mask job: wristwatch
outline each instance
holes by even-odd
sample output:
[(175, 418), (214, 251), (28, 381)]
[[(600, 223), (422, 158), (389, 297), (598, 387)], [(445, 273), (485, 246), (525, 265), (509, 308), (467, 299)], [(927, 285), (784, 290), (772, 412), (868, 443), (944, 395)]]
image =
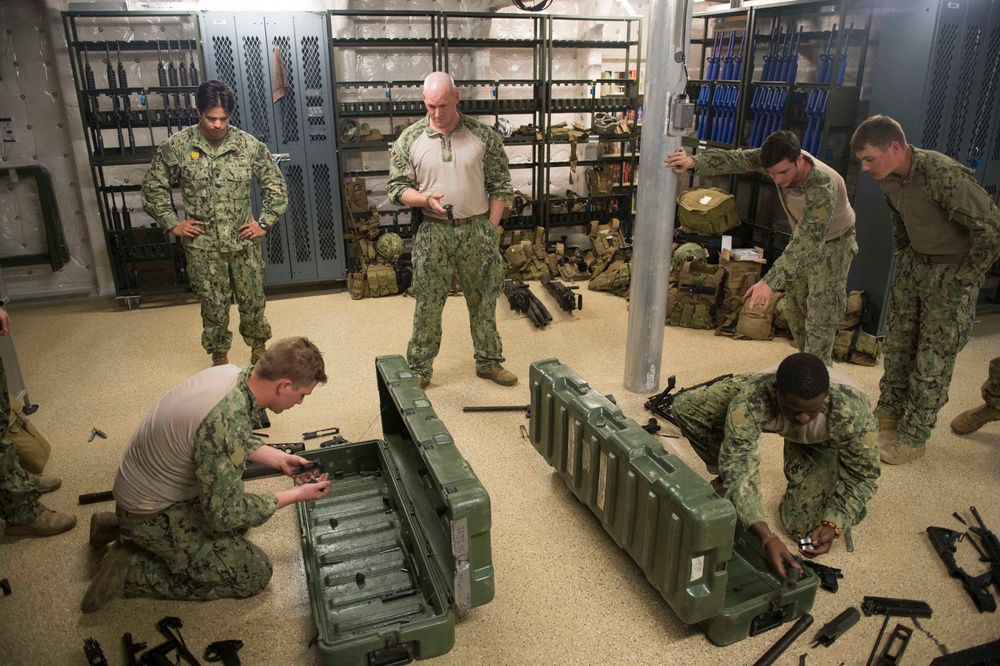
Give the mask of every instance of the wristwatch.
[(971, 280), (962, 278), (964, 279), (959, 279), (959, 284), (963, 287), (971, 287), (973, 283), (972, 282)]
[(270, 225), (265, 222), (261, 221), (257, 221), (258, 226), (265, 232), (269, 230)]

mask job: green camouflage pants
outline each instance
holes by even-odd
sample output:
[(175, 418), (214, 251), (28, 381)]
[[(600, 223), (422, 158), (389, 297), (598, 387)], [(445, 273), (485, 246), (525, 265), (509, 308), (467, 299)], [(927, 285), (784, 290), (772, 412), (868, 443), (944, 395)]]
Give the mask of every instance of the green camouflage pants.
[(186, 247), (186, 254), (189, 280), (193, 290), (200, 303), (203, 326), (202, 345), (208, 353), (228, 351), (231, 345), (232, 335), (229, 330), (229, 312), (232, 299), (236, 301), (240, 317), (239, 331), (247, 345), (252, 348), (263, 346), (271, 336), (271, 328), (264, 315), (265, 299), (263, 287), (264, 277), (264, 264), (260, 242), (258, 242), (243, 251), (224, 253)]
[(1000, 357), (996, 357), (990, 362), (988, 379), (984, 384), (982, 388), (982, 395), (985, 402), (991, 407), (995, 409), (1000, 409)]
[(785, 285), (785, 317), (799, 351), (812, 354), (823, 360), (827, 366), (833, 366), (832, 353), (838, 326), (845, 313), (847, 296), (847, 279), (850, 265), (858, 249), (853, 231), (826, 244), (822, 263), (800, 272), (800, 277)]
[(2, 433), (0, 437), (0, 517), (10, 525), (20, 525), (31, 523), (43, 513), (44, 508), (39, 501), (40, 494), (30, 476), (21, 466), (18, 459), (16, 446), (8, 436), (7, 430), (9, 426), (10, 406), (7, 381), (2, 359), (0, 359), (0, 429)]
[(145, 597), (190, 600), (211, 600), (221, 598), (246, 598), (258, 594), (267, 586), (272, 574), (271, 564), (266, 554), (248, 540), (235, 532), (217, 533), (210, 527), (197, 498), (175, 504), (150, 519), (132, 518), (119, 506), (116, 511), (121, 530), (121, 538), (143, 549), (131, 561), (125, 584), (125, 597)]
[(907, 248), (896, 260), (896, 273), (892, 285), (883, 347), (884, 373), (880, 382), (880, 397), (875, 412), (898, 419), (897, 440), (902, 445), (920, 447), (926, 444), (936, 423), (939, 411), (946, 404), (956, 356), (968, 341), (978, 295), (978, 285), (967, 292), (960, 286), (956, 276), (960, 266), (953, 264), (928, 264)]
[(412, 336), (408, 346), (407, 361), (414, 374), (430, 379), (433, 361), (440, 350), (442, 313), (451, 285), (452, 273), (456, 271), (468, 308), (477, 371), (484, 372), (503, 362), (501, 339), (496, 327), (496, 301), (503, 288), (503, 272), (496, 229), (484, 215), (458, 227), (428, 221), (421, 225), (413, 243), (413, 294), (416, 299)]
[[(784, 446), (784, 471), (787, 482), (787, 488), (779, 506), (779, 517), (784, 528), (791, 535), (808, 535), (819, 526), (826, 508), (836, 493), (839, 483), (839, 460), (837, 454), (822, 445), (801, 445), (785, 439)], [(679, 393), (672, 404), (671, 412), (683, 434), (711, 473), (717, 473), (720, 451), (725, 435), (725, 424), (729, 405), (740, 389), (747, 375), (738, 375), (710, 385)]]

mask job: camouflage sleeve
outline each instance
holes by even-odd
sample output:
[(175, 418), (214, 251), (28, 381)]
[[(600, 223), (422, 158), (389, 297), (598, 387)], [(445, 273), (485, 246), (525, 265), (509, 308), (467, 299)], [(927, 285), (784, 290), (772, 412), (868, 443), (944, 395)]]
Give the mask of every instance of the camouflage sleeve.
[(850, 387), (842, 387), (842, 391), (831, 391), (831, 405), (828, 417), (832, 447), (836, 449), (840, 464), (840, 482), (825, 511), (825, 519), (843, 529), (858, 524), (866, 514), (866, 506), (877, 490), (877, 483), (881, 470), (881, 464), (879, 456), (876, 421), (866, 397), (859, 391)]
[(741, 150), (705, 149), (692, 156), (695, 166), (694, 172), (698, 175), (721, 175), (737, 173), (758, 172), (767, 174), (761, 166), (759, 149)]
[(947, 212), (950, 219), (970, 229), (972, 238), (970, 251), (958, 273), (958, 279), (967, 279), (974, 283), (979, 282), (987, 271), (996, 261), (1000, 252), (1000, 213), (989, 195), (959, 164), (959, 169), (936, 170), (933, 174), (928, 171), (927, 188), (933, 200)]
[(257, 149), (252, 164), (253, 174), (262, 194), (262, 205), (259, 220), (272, 227), (276, 226), (280, 217), (286, 210), (288, 206), (288, 194), (285, 180), (266, 145), (261, 142), (257, 142)]
[(718, 463), (719, 472), (726, 488), (726, 498), (732, 502), (741, 523), (747, 526), (765, 519), (761, 487), (759, 440), (762, 432), (761, 423), (765, 423), (775, 416), (776, 404), (772, 391), (774, 374), (751, 376), (742, 389), (730, 403), (726, 419), (723, 441), (720, 448)]
[(409, 159), (410, 148), (419, 134), (412, 132), (407, 128), (392, 145), (390, 151), (389, 177), (386, 186), (389, 199), (394, 205), (403, 205), (399, 198), (408, 189), (414, 189), (419, 191), (419, 185), (416, 180), (416, 173)]
[(814, 267), (822, 265), (825, 251), (826, 237), (836, 204), (836, 192), (833, 182), (823, 172), (817, 172), (818, 179), (805, 189), (806, 205), (801, 218), (787, 246), (764, 277), (764, 282), (774, 290), (782, 290), (802, 272), (808, 271)]
[(165, 143), (160, 145), (150, 164), (141, 184), (141, 203), (145, 212), (156, 221), (159, 226), (167, 230), (173, 229), (179, 222), (178, 218), (171, 199), (171, 183), (177, 181), (179, 177), (179, 164), (169, 144)]
[(201, 505), (209, 524), (217, 531), (222, 532), (248, 526), (259, 526), (269, 519), (278, 508), (278, 500), (275, 494), (261, 495), (245, 493), (242, 477), (248, 455), (260, 445), (254, 446), (250, 421), (241, 412), (246, 406), (228, 396), (211, 410), (196, 431), (194, 445), (194, 458)]
[(486, 142), (485, 170), (485, 187), (490, 200), (506, 201), (512, 197), (514, 193), (511, 183), (511, 177), (508, 157), (504, 149), (502, 139), (498, 133), (491, 129), (489, 133), (489, 138)]

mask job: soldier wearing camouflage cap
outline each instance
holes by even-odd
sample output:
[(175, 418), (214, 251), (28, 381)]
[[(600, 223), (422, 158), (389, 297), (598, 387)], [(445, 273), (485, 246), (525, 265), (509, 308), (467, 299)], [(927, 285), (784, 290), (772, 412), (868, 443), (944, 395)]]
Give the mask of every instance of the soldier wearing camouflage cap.
[(392, 203), (423, 209), (424, 220), (413, 240), (413, 293), (416, 299), (412, 334), (406, 358), (421, 387), (429, 386), (433, 361), (440, 349), (442, 313), (455, 270), (469, 310), (477, 376), (511, 387), (518, 381), (516, 375), (503, 367), (502, 344), (496, 326), (496, 301), (503, 289), (503, 269), (497, 233), (506, 201), (513, 196), (508, 161), (500, 135), (495, 130), (458, 111), (459, 93), (450, 74), (435, 71), (424, 80), (423, 99), (428, 115), (406, 128), (392, 145), (387, 192)]
[(922, 457), (941, 408), (946, 404), (956, 356), (969, 340), (978, 294), (987, 272), (1000, 255), (1000, 214), (990, 195), (977, 184), (972, 171), (945, 155), (908, 144), (900, 124), (885, 115), (876, 115), (861, 123), (851, 139), (851, 149), (861, 161), (861, 168), (879, 181), (889, 208), (896, 268), (891, 285), (884, 346), (884, 372), (880, 382), (880, 397), (875, 411), (879, 421), (882, 462), (904, 464)]
[[(229, 327), (229, 306), (235, 298), (240, 316), (239, 332), (251, 350), (251, 363), (256, 363), (272, 333), (265, 315), (264, 264), (260, 239), (275, 227), (288, 205), (286, 184), (266, 145), (247, 133), (228, 125), (237, 102), (234, 91), (222, 81), (210, 80), (200, 84), (195, 97), (200, 123), (175, 133), (160, 145), (142, 182), (142, 208), (162, 227), (180, 238), (185, 251), (189, 281), (201, 306), (203, 347), (212, 357), (213, 365), (227, 365), (232, 336)], [(170, 195), (173, 182), (180, 182), (185, 219), (179, 221)], [(254, 181), (260, 187), (262, 198), (260, 218), (253, 220), (250, 195)]]

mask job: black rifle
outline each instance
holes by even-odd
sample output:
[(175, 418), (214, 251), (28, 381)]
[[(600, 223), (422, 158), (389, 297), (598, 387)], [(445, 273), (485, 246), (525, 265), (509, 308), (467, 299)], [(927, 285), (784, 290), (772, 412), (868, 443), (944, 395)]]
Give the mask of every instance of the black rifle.
[[(181, 86), (185, 87), (189, 87), (189, 71), (184, 62), (184, 54), (181, 45), (181, 41), (178, 40), (179, 63), (178, 68), (179, 77)], [(185, 90), (183, 94), (185, 110), (184, 115), (189, 125), (195, 123), (195, 112), (191, 105), (189, 93)]]
[(992, 582), (993, 576), (992, 571), (977, 577), (970, 575), (957, 565), (954, 555), (957, 549), (955, 544), (964, 534), (946, 528), (930, 526), (926, 529), (930, 539), (936, 551), (946, 566), (951, 576), (960, 580), (980, 612), (996, 612), (996, 602), (988, 588)]
[[(994, 585), (1000, 594), (1000, 540), (995, 533), (988, 529), (974, 505), (970, 509), (979, 526), (970, 527), (970, 531), (980, 538), (982, 546), (978, 548), (982, 561), (989, 563), (992, 572)], [(975, 543), (970, 540), (970, 543)]]
[(147, 648), (147, 644), (144, 642), (136, 643), (133, 639), (131, 633), (123, 633), (123, 644), (128, 666), (140, 666), (136, 656)]
[(683, 389), (672, 395), (671, 392), (676, 386), (676, 377), (672, 375), (668, 378), (666, 388), (658, 394), (650, 397), (644, 405), (644, 408), (663, 418), (680, 429), (680, 424), (675, 421), (670, 410), (672, 404), (676, 397), (687, 391), (711, 385), (719, 381), (731, 378), (733, 374), (726, 374), (696, 385)]
[(836, 568), (809, 561), (804, 561), (803, 564), (809, 567), (816, 573), (820, 580), (820, 588), (834, 593), (838, 591), (839, 587), (838, 579), (844, 578), (841, 569)]
[[(172, 113), (170, 108), (168, 95), (164, 89), (168, 86), (167, 74), (164, 65), (160, 48), (160, 42), (157, 40), (157, 46), (158, 64), (157, 69), (159, 86), (161, 89), (161, 97), (163, 105), (163, 115), (168, 136), (172, 135), (171, 124), (171, 119)], [(176, 129), (180, 129), (179, 123)]]
[[(93, 140), (95, 153), (101, 155), (104, 153), (104, 146), (101, 128), (101, 122), (99, 104), (96, 94), (87, 94), (86, 106), (88, 118)], [(90, 91), (96, 90), (96, 84), (93, 70), (89, 61), (89, 52), (86, 46), (84, 50), (85, 62), (85, 88)]]
[(119, 231), (122, 229), (122, 222), (120, 213), (117, 207), (117, 201), (113, 186), (108, 186), (105, 192), (110, 194), (112, 202), (111, 212), (112, 224), (114, 230)]
[(189, 69), (190, 85), (196, 87), (200, 85), (199, 80), (199, 72), (196, 63), (196, 52), (193, 44), (190, 44), (190, 62)]
[[(894, 616), (901, 617), (928, 618), (932, 617), (932, 609), (925, 601), (919, 600), (865, 596), (861, 608), (866, 616), (880, 614), (885, 616), (884, 620), (870, 654), (867, 663), (870, 666), (875, 663), (875, 655), (888, 624), (889, 618)], [(909, 639), (905, 626), (901, 632), (898, 624), (886, 645), (878, 662), (880, 666), (885, 659), (888, 664), (894, 663), (885, 656), (897, 641), (902, 643), (895, 655), (897, 659), (901, 656)]]
[(121, 59), (120, 42), (116, 40), (118, 82), (122, 90), (122, 112), (126, 120), (130, 149), (132, 154), (136, 154), (136, 147), (132, 119), (130, 96), (127, 90), (128, 86), (125, 68)]
[(573, 291), (579, 289), (578, 285), (569, 286), (555, 279), (543, 276), (540, 280), (542, 284), (557, 301), (562, 310), (567, 312), (571, 312), (575, 309), (582, 310), (582, 295)]
[(167, 76), (169, 81), (169, 85), (174, 88), (173, 95), (173, 106), (177, 111), (176, 119), (179, 130), (180, 128), (180, 119), (184, 113), (181, 110), (181, 105), (177, 89), (180, 85), (178, 75), (178, 70), (176, 64), (171, 58), (169, 40), (166, 41), (167, 61)]
[(128, 229), (132, 228), (130, 212), (128, 208), (125, 196), (125, 189), (123, 185), (119, 190), (122, 197), (122, 203), (121, 214), (124, 228)]
[(536, 328), (543, 328), (552, 320), (552, 316), (546, 308), (530, 290), (530, 289), (523, 281), (515, 279), (504, 279), (504, 293), (507, 297), (511, 309), (525, 314)]
[[(119, 99), (113, 92), (109, 94), (112, 102), (113, 116), (116, 124), (118, 141), (119, 148), (123, 154), (125, 145), (122, 127), (121, 109)], [(109, 42), (105, 42), (106, 54), (106, 75), (108, 80), (109, 88), (113, 90), (117, 88), (115, 71), (110, 56), (110, 46)]]

